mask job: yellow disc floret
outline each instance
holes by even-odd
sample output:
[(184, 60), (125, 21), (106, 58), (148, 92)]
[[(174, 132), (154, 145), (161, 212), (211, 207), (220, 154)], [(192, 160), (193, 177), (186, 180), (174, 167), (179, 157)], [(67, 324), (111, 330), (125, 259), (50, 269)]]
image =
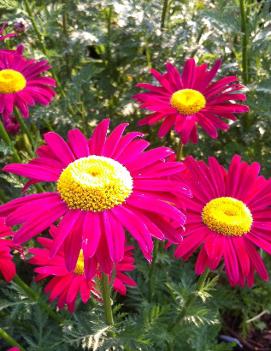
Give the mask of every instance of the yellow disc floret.
[(4, 69), (0, 71), (0, 93), (4, 94), (15, 93), (20, 91), (24, 89), (26, 85), (26, 80), (24, 76), (19, 72), (15, 70), (11, 69)]
[(81, 158), (71, 163), (62, 171), (57, 184), (57, 189), (62, 199), (63, 199), (70, 209), (80, 209), (84, 211), (89, 211), (98, 212), (110, 209), (121, 204), (129, 197), (132, 192), (133, 186), (133, 180), (128, 170), (121, 164), (115, 160), (107, 157), (93, 155), (88, 157)]
[(74, 270), (74, 273), (80, 275), (84, 274), (84, 259), (83, 252), (81, 249), (79, 255), (76, 265), (76, 266)]
[(244, 202), (231, 197), (220, 197), (212, 200), (208, 202), (205, 206), (202, 211), (202, 220), (204, 224), (206, 224), (209, 229), (218, 233), (228, 236), (241, 236), (249, 232), (251, 228), (253, 222), (253, 218), (251, 213), (249, 209)]
[(182, 89), (182, 90), (175, 91), (171, 97), (170, 102), (171, 106), (177, 109), (180, 114), (187, 115), (191, 115), (198, 112), (199, 111), (204, 108), (206, 104), (206, 100), (203, 94), (196, 90), (190, 89)]

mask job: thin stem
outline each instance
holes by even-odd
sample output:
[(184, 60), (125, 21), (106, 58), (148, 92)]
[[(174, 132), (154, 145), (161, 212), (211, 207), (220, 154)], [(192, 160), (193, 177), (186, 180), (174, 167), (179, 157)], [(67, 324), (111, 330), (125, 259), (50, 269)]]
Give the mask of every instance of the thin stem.
[[(247, 0), (239, 0), (240, 12), (241, 17), (242, 47), (242, 78), (243, 82), (245, 85), (249, 83), (249, 57), (248, 52), (249, 38), (248, 27), (247, 25), (248, 21)], [(249, 113), (245, 113), (243, 117), (243, 124), (245, 129), (248, 129), (250, 125), (250, 118)]]
[[(28, 0), (23, 0), (24, 4), (25, 4), (26, 10), (30, 19), (31, 23), (36, 34), (40, 44), (41, 50), (46, 57), (48, 57), (46, 46), (45, 47), (43, 36), (40, 31), (37, 25), (35, 18)], [(59, 80), (53, 68), (51, 70), (53, 78), (56, 80), (58, 88), (60, 93), (64, 96), (65, 94), (62, 88), (61, 87)]]
[(163, 2), (163, 6), (161, 18), (161, 22), (160, 27), (161, 31), (163, 31), (165, 27), (165, 24), (168, 11), (168, 6), (169, 2), (168, 0), (164, 0)]
[(184, 145), (182, 143), (180, 139), (179, 141), (176, 152), (176, 160), (179, 161), (183, 160), (184, 158), (183, 149)]
[(22, 346), (11, 336), (5, 331), (1, 328), (0, 329), (0, 338), (1, 338), (6, 341), (6, 343), (10, 345), (11, 346), (15, 346), (19, 348), (20, 350), (21, 351), (26, 351), (26, 349)]
[(113, 315), (111, 304), (111, 297), (110, 299), (111, 288), (107, 275), (103, 273), (101, 279), (101, 289), (102, 293), (104, 310), (105, 320), (108, 325), (112, 325), (114, 324)]
[(35, 148), (35, 142), (32, 136), (32, 133), (28, 127), (24, 120), (21, 116), (18, 110), (16, 109), (14, 110), (16, 118), (18, 121), (23, 131), (27, 137), (28, 140), (31, 146), (31, 149), (26, 143), (26, 147), (31, 156), (33, 156), (34, 155), (33, 151)]
[(249, 82), (248, 61), (248, 34), (247, 21), (246, 0), (240, 0), (239, 2), (240, 6), (241, 22), (242, 42), (242, 79), (245, 85)]
[(159, 242), (157, 239), (154, 244), (153, 258), (150, 266), (149, 275), (149, 301), (151, 301), (153, 296), (155, 284), (155, 276), (154, 274), (157, 261), (157, 258), (159, 250)]
[[(189, 296), (181, 312), (177, 318), (176, 319), (174, 323), (173, 322), (169, 328), (169, 331), (173, 331), (175, 328), (179, 326), (179, 325), (186, 315), (187, 311), (197, 298), (199, 296), (198, 295), (195, 291), (195, 293), (189, 295)], [(206, 270), (199, 278), (197, 282), (197, 292), (201, 290), (202, 290), (203, 287), (208, 277), (209, 271), (210, 270)]]
[(30, 299), (38, 303), (47, 314), (58, 323), (60, 323), (63, 321), (62, 320), (61, 316), (56, 313), (55, 311), (50, 308), (50, 306), (41, 300), (39, 294), (34, 291), (17, 275), (13, 278), (13, 282), (23, 290)]
[(113, 11), (112, 6), (110, 6), (108, 11), (107, 20), (107, 64), (109, 64), (111, 60), (111, 35), (112, 17)]
[(11, 148), (13, 153), (13, 157), (16, 162), (21, 162), (20, 156), (19, 155), (14, 145), (9, 136), (9, 135), (6, 130), (2, 122), (0, 120), (0, 134), (5, 143)]

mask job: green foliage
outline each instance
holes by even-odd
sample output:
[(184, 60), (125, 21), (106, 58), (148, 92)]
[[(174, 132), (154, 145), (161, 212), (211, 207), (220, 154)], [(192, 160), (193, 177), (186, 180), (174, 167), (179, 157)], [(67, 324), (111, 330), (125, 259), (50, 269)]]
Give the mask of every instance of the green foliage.
[[(262, 164), (264, 175), (270, 176), (271, 146), (270, 122), (271, 98), (270, 78), (271, 68), (270, 48), (271, 38), (270, 1), (246, 0), (247, 12), (247, 47), (243, 45), (239, 1), (217, 0), (169, 1), (166, 13), (162, 15), (165, 1), (155, 0), (113, 0), (93, 1), (81, 0), (62, 1), (44, 0), (30, 1), (30, 14), (24, 0), (0, 0), (0, 11), (3, 21), (7, 20), (11, 26), (19, 16), (27, 22), (27, 31), (8, 41), (9, 45), (24, 43), (26, 56), (38, 58), (47, 57), (59, 81), (57, 97), (51, 105), (46, 107), (37, 107), (31, 110), (31, 119), (26, 122), (33, 136), (35, 148), (41, 143), (41, 135), (48, 130), (55, 130), (64, 136), (70, 127), (79, 127), (89, 134), (98, 121), (110, 115), (114, 125), (124, 121), (130, 121), (132, 131), (143, 113), (130, 98), (136, 92), (135, 83), (143, 81), (150, 81), (149, 68), (153, 67), (162, 71), (167, 60), (173, 61), (181, 68), (186, 57), (194, 56), (199, 62), (206, 61), (212, 63), (218, 57), (222, 57), (224, 63), (220, 75), (236, 74), (241, 80), (246, 76), (250, 113), (233, 122), (229, 133), (221, 133), (216, 141), (201, 133), (199, 144), (185, 147), (185, 154), (191, 154), (204, 159), (215, 154), (226, 165), (235, 152), (250, 162), (257, 160)], [(48, 302), (39, 284), (31, 284), (39, 299), (35, 302), (14, 284), (0, 283), (0, 326), (29, 351), (111, 350), (140, 351), (234, 351), (235, 344), (219, 343), (219, 334), (233, 335), (232, 330), (245, 338), (253, 328), (260, 330), (266, 326), (263, 319), (256, 317), (262, 312), (271, 310), (270, 296), (271, 284), (258, 281), (254, 289), (232, 289), (222, 273), (212, 274), (205, 280), (196, 278), (193, 269), (193, 263), (180, 263), (173, 258), (173, 252), (160, 247), (152, 273), (149, 265), (138, 252), (136, 258), (137, 268), (133, 275), (139, 286), (129, 290), (126, 298), (116, 297), (114, 307), (115, 327), (108, 327), (103, 321), (103, 311), (100, 302), (92, 301), (86, 306), (78, 301), (77, 312), (70, 316), (66, 311), (57, 312), (62, 320), (56, 323), (40, 305)], [(24, 131), (11, 138), (10, 145), (0, 139), (1, 165), (14, 161), (14, 145), (23, 163), (29, 160), (33, 153), (31, 142)], [(18, 195), (23, 183), (18, 177), (1, 174), (0, 198), (3, 203)], [(157, 128), (144, 127), (144, 132), (153, 145), (166, 144), (175, 148), (178, 141), (174, 133), (162, 141), (156, 138)], [(19, 261), (18, 267), (24, 277), (30, 281), (34, 273)], [(244, 72), (243, 59), (245, 49), (248, 57), (248, 71)], [(0, 340), (0, 350), (6, 350), (8, 345)], [(265, 257), (265, 261), (271, 269), (270, 258)], [(35, 18), (38, 32), (31, 22)], [(45, 190), (51, 188), (47, 185), (43, 185)], [(37, 192), (34, 188), (28, 191)]]

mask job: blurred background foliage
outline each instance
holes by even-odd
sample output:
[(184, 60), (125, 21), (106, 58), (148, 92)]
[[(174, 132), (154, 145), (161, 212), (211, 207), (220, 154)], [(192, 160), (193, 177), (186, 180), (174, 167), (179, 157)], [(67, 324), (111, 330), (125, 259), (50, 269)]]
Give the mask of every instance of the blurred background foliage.
[[(181, 69), (186, 58), (195, 57), (199, 63), (206, 62), (213, 63), (218, 57), (224, 60), (219, 76), (236, 74), (247, 87), (248, 103), (251, 111), (233, 123), (228, 133), (221, 132), (216, 141), (201, 133), (199, 144), (186, 146), (184, 152), (206, 160), (208, 156), (214, 155), (227, 166), (233, 154), (238, 153), (248, 161), (260, 161), (264, 176), (270, 176), (271, 146), (271, 83), (271, 4), (270, 0), (117, 0), (68, 1), (54, 0), (0, 0), (1, 22), (8, 21), (10, 30), (20, 22), (22, 27), (16, 38), (6, 42), (12, 48), (23, 41), (26, 56), (48, 59), (53, 68), (53, 75), (58, 79), (58, 94), (51, 106), (32, 109), (31, 117), (27, 124), (31, 132), (35, 147), (41, 143), (41, 135), (48, 130), (54, 130), (65, 136), (68, 129), (78, 127), (89, 134), (98, 121), (110, 116), (114, 126), (126, 120), (130, 122), (130, 130), (137, 128), (137, 120), (144, 115), (131, 98), (138, 90), (134, 85), (141, 81), (151, 81), (149, 70), (151, 66), (163, 72), (165, 62), (171, 61)], [(261, 340), (269, 333), (271, 301), (271, 284), (258, 281), (254, 289), (231, 289), (221, 271), (218, 280), (214, 275), (197, 290), (192, 264), (175, 262), (171, 251), (160, 250), (157, 259), (158, 268), (151, 274), (148, 266), (139, 254), (137, 258), (137, 270), (134, 275), (139, 287), (129, 291), (127, 298), (117, 298), (119, 305), (114, 306), (117, 319), (114, 331), (103, 324), (99, 304), (93, 302), (93, 306), (80, 306), (74, 316), (63, 313), (63, 320), (60, 324), (50, 320), (40, 307), (15, 286), (0, 282), (0, 327), (5, 328), (30, 351), (55, 350), (150, 350), (215, 351), (238, 350), (238, 339), (246, 350), (270, 350), (271, 346)], [(23, 183), (16, 177), (2, 174), (0, 195), (3, 202), (19, 194)], [(26, 133), (23, 131), (11, 138), (22, 160), (27, 161), (33, 155), (33, 147)], [(159, 140), (156, 136), (157, 129), (145, 127), (144, 132), (153, 145), (167, 144), (175, 149), (179, 141), (173, 133), (164, 140)], [(0, 139), (1, 165), (12, 161), (12, 147)], [(21, 260), (18, 265), (22, 275), (26, 281), (31, 282), (31, 269)], [(150, 279), (154, 279), (155, 288), (150, 297), (148, 286)], [(40, 299), (45, 299), (39, 287), (33, 285)], [(271, 269), (271, 259), (265, 256), (267, 264)], [(5, 350), (7, 345), (0, 342), (0, 349)], [(177, 319), (178, 323), (172, 328), (171, 323)]]

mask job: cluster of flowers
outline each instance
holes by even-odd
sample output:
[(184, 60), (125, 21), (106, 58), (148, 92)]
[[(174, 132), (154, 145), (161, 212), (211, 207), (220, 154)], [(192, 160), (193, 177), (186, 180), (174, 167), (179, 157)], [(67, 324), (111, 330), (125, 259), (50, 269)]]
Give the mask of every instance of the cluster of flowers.
[[(128, 123), (121, 123), (109, 133), (109, 119), (103, 119), (88, 139), (79, 129), (69, 130), (66, 142), (58, 133), (50, 132), (44, 135), (45, 143), (36, 150), (36, 157), (26, 164), (19, 163), (6, 165), (4, 171), (28, 178), (24, 191), (38, 182), (49, 182), (54, 190), (25, 195), (0, 206), (1, 225), (0, 236), (0, 269), (5, 279), (10, 282), (15, 273), (11, 252), (38, 235), (49, 229), (50, 234), (36, 239), (40, 246), (27, 250), (31, 255), (29, 263), (36, 266), (37, 280), (51, 278), (45, 289), (51, 300), (57, 299), (58, 308), (68, 305), (69, 310), (73, 311), (76, 298), (80, 293), (83, 303), (88, 300), (91, 293), (99, 298), (99, 293), (94, 280), (102, 274), (107, 274), (117, 292), (125, 294), (127, 286), (135, 286), (135, 282), (125, 273), (134, 269), (133, 247), (128, 244), (128, 232), (138, 244), (146, 260), (152, 261), (153, 238), (176, 246), (175, 257), (186, 260), (200, 248), (195, 267), (196, 274), (201, 274), (207, 269), (215, 270), (224, 258), (226, 273), (232, 286), (253, 285), (255, 272), (264, 280), (268, 280), (268, 274), (257, 247), (271, 254), (271, 181), (259, 175), (260, 167), (258, 163), (248, 164), (235, 154), (227, 171), (213, 156), (206, 163), (187, 156), (183, 163), (176, 159), (174, 151), (167, 147), (148, 148), (149, 144), (138, 131), (125, 133)], [(206, 64), (197, 66), (194, 59), (188, 59), (181, 74), (170, 62), (166, 64), (167, 73), (161, 74), (153, 69), (152, 73), (160, 84), (139, 83), (139, 87), (149, 90), (134, 96), (142, 107), (153, 112), (139, 124), (151, 124), (163, 120), (158, 135), (162, 137), (174, 127), (184, 144), (190, 141), (198, 142), (198, 125), (213, 138), (217, 137), (217, 129), (227, 130), (229, 126), (224, 120), (236, 120), (235, 113), (248, 112), (248, 107), (235, 102), (247, 99), (241, 86), (234, 75), (213, 81), (221, 64), (218, 60), (210, 70)], [(42, 74), (49, 69), (47, 61), (28, 60), (24, 57), (21, 48), (14, 51), (2, 50), (0, 54), (0, 111), (7, 126), (7, 121), (12, 121), (14, 107), (19, 108), (23, 117), (28, 118), (28, 105), (49, 103), (54, 95), (55, 80)]]

